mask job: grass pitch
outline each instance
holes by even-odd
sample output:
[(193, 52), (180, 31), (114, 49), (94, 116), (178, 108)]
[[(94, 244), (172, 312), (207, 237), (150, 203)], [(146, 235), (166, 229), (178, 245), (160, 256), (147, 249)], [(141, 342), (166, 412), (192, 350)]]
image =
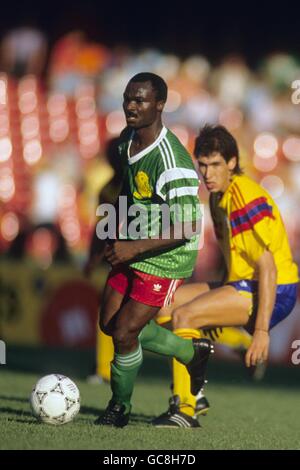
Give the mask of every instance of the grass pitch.
[[(207, 416), (200, 419), (201, 429), (157, 429), (152, 427), (150, 422), (153, 417), (166, 410), (169, 394), (169, 385), (170, 375), (167, 362), (151, 355), (145, 357), (145, 363), (136, 384), (133, 400), (133, 414), (129, 425), (123, 429), (104, 428), (93, 425), (93, 421), (106, 406), (110, 396), (110, 389), (108, 385), (90, 385), (83, 380), (84, 356), (81, 352), (65, 355), (61, 352), (45, 351), (31, 351), (10, 350), (7, 357), (11, 359), (11, 368), (1, 365), (0, 374), (0, 449), (58, 449), (135, 450), (139, 449), (156, 450), (242, 449), (300, 449), (300, 429), (298, 416), (300, 403), (298, 375), (299, 371), (294, 368), (269, 368), (265, 381), (256, 385), (247, 379), (242, 365), (237, 363), (231, 364), (211, 361), (209, 376), (209, 384), (205, 390), (212, 407)], [(70, 376), (78, 385), (81, 395), (81, 411), (73, 422), (58, 427), (38, 423), (31, 414), (28, 398), (37, 379), (46, 374), (60, 372)], [(22, 372), (13, 369), (19, 365), (22, 357)], [(85, 360), (86, 367), (92, 357), (90, 354)], [(80, 356), (82, 368), (77, 363)]]

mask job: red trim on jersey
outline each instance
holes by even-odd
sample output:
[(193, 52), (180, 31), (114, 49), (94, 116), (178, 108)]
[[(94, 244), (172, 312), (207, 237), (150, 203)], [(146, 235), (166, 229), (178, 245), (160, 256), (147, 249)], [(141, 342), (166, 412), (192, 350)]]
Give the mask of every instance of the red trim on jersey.
[(254, 225), (266, 217), (274, 219), (272, 212), (272, 207), (268, 203), (266, 197), (261, 197), (254, 200), (247, 204), (242, 208), (232, 212), (230, 215), (230, 222), (232, 230), (232, 237), (247, 230), (252, 229)]

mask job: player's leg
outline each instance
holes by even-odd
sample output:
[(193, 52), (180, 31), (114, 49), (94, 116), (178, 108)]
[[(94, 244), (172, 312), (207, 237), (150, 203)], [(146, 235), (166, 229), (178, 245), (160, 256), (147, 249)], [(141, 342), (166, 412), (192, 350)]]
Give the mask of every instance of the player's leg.
[(125, 297), (125, 293), (120, 292), (110, 285), (111, 284), (106, 283), (104, 290), (99, 317), (99, 322), (100, 330), (102, 331), (107, 335), (111, 336), (114, 329), (115, 316), (119, 311), (121, 307)]
[[(110, 379), (110, 373), (111, 361), (113, 360), (114, 348), (111, 334), (116, 313), (118, 312), (124, 300), (128, 286), (128, 280), (126, 275), (126, 271), (120, 269), (113, 269), (109, 275), (103, 292), (100, 310), (99, 311), (99, 331), (97, 331), (96, 342), (96, 375), (89, 377), (89, 381), (92, 383), (101, 383), (102, 380), (109, 381)], [(114, 287), (110, 286), (113, 281)]]
[(96, 364), (95, 373), (87, 378), (88, 383), (97, 385), (110, 381), (110, 372), (111, 362), (113, 359), (114, 352), (114, 348), (113, 344), (112, 337), (105, 334), (98, 328), (96, 334)]
[[(162, 354), (167, 356), (176, 357), (181, 363), (186, 364), (190, 361), (192, 363), (188, 365), (189, 371), (193, 375), (192, 380), (192, 387), (195, 388), (195, 382), (201, 373), (202, 363), (206, 362), (211, 351), (211, 347), (210, 342), (204, 341), (191, 341), (191, 338), (179, 338), (172, 333), (161, 327), (154, 321), (150, 321), (141, 332), (140, 338), (143, 349)], [(160, 307), (168, 305), (173, 299), (174, 295), (184, 280), (180, 279), (177, 280), (157, 277), (135, 272), (136, 278), (136, 290), (134, 287), (131, 295), (135, 300), (146, 299), (152, 305), (156, 305)], [(192, 371), (191, 366), (201, 363), (199, 368)], [(160, 285), (159, 291), (155, 293), (155, 289), (153, 289), (153, 285)], [(193, 361), (188, 360), (187, 356), (191, 357), (191, 353), (194, 353)]]
[[(194, 413), (195, 401), (195, 396), (190, 393), (190, 377), (185, 367), (183, 367), (181, 363), (174, 358), (172, 362), (173, 374), (173, 381), (172, 388), (174, 396), (179, 396), (180, 404), (180, 408), (183, 408), (192, 417)], [(156, 320), (160, 325), (165, 326), (166, 322), (170, 322), (174, 310), (181, 305), (202, 294), (209, 291), (210, 287), (207, 283), (191, 283), (180, 286), (175, 292), (174, 301), (170, 306), (162, 308), (158, 313), (156, 317)], [(199, 329), (189, 329), (180, 332), (179, 336), (186, 339), (200, 339)]]
[[(173, 317), (174, 333), (180, 336), (188, 337), (192, 334), (194, 335), (198, 328), (219, 326), (236, 325), (246, 325), (249, 319), (249, 314), (252, 304), (251, 298), (241, 295), (233, 286), (223, 286), (203, 293), (186, 304), (176, 308), (173, 313)], [(194, 399), (184, 385), (188, 380), (185, 372), (177, 368), (178, 372), (176, 374), (176, 364), (175, 362), (174, 373), (174, 382), (179, 387), (174, 387), (182, 399), (181, 411), (190, 414), (193, 412), (193, 407)], [(202, 379), (202, 386), (198, 387), (198, 391), (196, 400), (203, 400), (203, 396), (198, 396), (204, 383), (204, 373)], [(202, 407), (199, 407), (198, 413), (202, 411)], [(184, 403), (191, 405), (185, 408)], [(198, 406), (194, 405), (194, 412)]]
[[(227, 326), (220, 333), (216, 341), (229, 344), (240, 347), (241, 342), (249, 347), (249, 334), (238, 331), (236, 328), (230, 328), (231, 325), (245, 325), (248, 323), (252, 305), (252, 298), (248, 296), (242, 295), (232, 286), (224, 286), (204, 293), (174, 310), (173, 315), (174, 333), (181, 335), (186, 334), (188, 327), (192, 327), (191, 331), (195, 331), (195, 328), (200, 328), (203, 336), (205, 333), (202, 328), (220, 326)], [(191, 414), (193, 409), (191, 405), (189, 408), (184, 407), (184, 403), (193, 405), (193, 396), (186, 390), (182, 384), (189, 381), (184, 371), (181, 371), (179, 386), (180, 391), (179, 395), (182, 399), (180, 407), (180, 411), (184, 413)], [(196, 398), (196, 404), (194, 408), (195, 414), (201, 414), (203, 406), (197, 409), (197, 400), (202, 406), (203, 397), (198, 394)], [(174, 382), (176, 379), (176, 368), (174, 368)]]
[(98, 377), (106, 382), (110, 382), (110, 365), (114, 355), (114, 348), (112, 338), (104, 333), (100, 330), (97, 336), (97, 367), (96, 372)]
[[(170, 402), (170, 407), (168, 411), (157, 418), (152, 422), (156, 426), (166, 427), (173, 426), (183, 427), (182, 418), (192, 423), (189, 417), (207, 410), (208, 402), (200, 391), (196, 399), (190, 392), (188, 387), (189, 383), (189, 377), (185, 369), (178, 363), (174, 359), (173, 364), (173, 371), (174, 395)], [(228, 290), (226, 285), (222, 294), (222, 315), (226, 296), (226, 306), (232, 311), (236, 304), (240, 307), (242, 303), (242, 315), (235, 312), (234, 320), (243, 324), (247, 323), (249, 316), (249, 310), (251, 306), (251, 300), (240, 295), (231, 285)], [(189, 306), (190, 310), (190, 305), (195, 306), (196, 312), (201, 311), (201, 300), (203, 297), (207, 300), (208, 294), (213, 294), (213, 300), (210, 301), (211, 308), (215, 308), (216, 303), (220, 304), (220, 300), (216, 298), (214, 293), (217, 292), (217, 297), (219, 297), (219, 289), (209, 291), (208, 285), (203, 284), (202, 291), (200, 295), (192, 297), (192, 289), (189, 293), (188, 285), (184, 286), (186, 295), (181, 297), (189, 300), (183, 307)], [(198, 332), (197, 326), (215, 326), (222, 325), (223, 317), (218, 317), (216, 322), (214, 318), (207, 323), (202, 322), (191, 324), (187, 315), (182, 319), (182, 323), (178, 323), (174, 325), (180, 327), (174, 330), (175, 333), (185, 337), (190, 337)], [(174, 317), (178, 310), (182, 317), (186, 314), (186, 310), (183, 310), (182, 306), (177, 306), (172, 311)], [(197, 399), (202, 404), (197, 411)], [(224, 333), (223, 338), (228, 340), (228, 334)], [(231, 322), (231, 319), (225, 318), (226, 322)], [(205, 401), (205, 407), (202, 406), (203, 398)], [(232, 340), (233, 333), (231, 330), (230, 335)], [(198, 292), (195, 284), (196, 288), (194, 292)]]
[[(200, 294), (209, 290), (208, 284), (204, 283), (195, 283), (191, 284), (187, 284), (179, 287), (175, 294), (174, 303), (170, 306), (161, 308), (155, 318), (156, 322), (160, 325), (165, 326), (165, 323), (171, 321), (172, 310), (178, 306), (186, 302)], [(110, 381), (110, 364), (113, 359), (114, 349), (112, 338), (108, 336), (100, 329), (97, 339), (97, 376), (107, 381)], [(186, 371), (188, 375), (188, 379), (185, 384), (180, 377), (181, 374), (178, 375), (178, 380), (175, 380), (175, 391), (177, 391), (176, 384), (182, 384), (185, 388), (187, 395), (187, 389), (190, 389), (190, 380), (189, 375)], [(108, 286), (104, 293), (104, 296), (107, 302), (111, 294), (110, 286)], [(115, 308), (119, 308), (123, 298), (119, 296), (117, 292), (116, 299), (116, 303)], [(177, 370), (187, 370), (179, 363), (175, 368)], [(190, 337), (198, 338), (198, 335), (194, 335)], [(192, 402), (196, 399), (191, 395)]]
[(157, 312), (158, 308), (136, 302), (130, 298), (127, 303), (120, 309), (113, 333), (113, 339), (115, 350), (114, 360), (111, 366), (111, 376), (112, 402), (122, 404), (125, 408), (125, 414), (130, 412), (131, 406), (131, 398), (136, 377), (143, 360), (141, 344), (139, 340), (139, 333), (151, 317), (152, 318)]
[(103, 328), (109, 328), (111, 332), (114, 344), (115, 353), (113, 362), (111, 364), (111, 383), (112, 397), (104, 414), (96, 422), (96, 424), (107, 425), (122, 427), (128, 423), (131, 407), (131, 398), (136, 377), (139, 369), (142, 363), (142, 350), (138, 336), (140, 331), (150, 318), (156, 314), (158, 308), (139, 303), (129, 298), (125, 301), (121, 302), (121, 306), (116, 315), (112, 316), (110, 314), (113, 309), (109, 304), (109, 298), (114, 303), (115, 299), (113, 295), (106, 296), (107, 303), (104, 302)]
[[(101, 384), (103, 381), (110, 382), (111, 364), (114, 353), (114, 348), (109, 325), (115, 315), (119, 310), (125, 295), (115, 290), (108, 284), (106, 284), (102, 298), (102, 305), (99, 311), (99, 331), (97, 328), (96, 337), (96, 367), (95, 374), (88, 377), (88, 382), (94, 384)], [(109, 311), (107, 307), (109, 304)]]
[(188, 328), (206, 328), (218, 326), (246, 326), (249, 320), (249, 312), (252, 306), (252, 299), (242, 295), (232, 286), (222, 286), (222, 287), (212, 290), (197, 297), (185, 304), (178, 307), (174, 310), (172, 319), (174, 330), (178, 330)]
[(185, 284), (181, 286), (176, 290), (173, 303), (166, 307), (162, 307), (157, 314), (155, 318), (158, 324), (163, 325), (171, 321), (172, 315), (174, 310), (178, 307), (186, 303), (204, 293), (209, 291), (211, 289), (207, 283), (191, 283), (189, 284)]
[[(198, 421), (194, 418), (196, 403), (196, 398), (191, 392), (190, 376), (186, 368), (177, 360), (173, 358), (172, 365), (173, 378), (172, 389), (173, 395), (169, 402), (169, 408), (167, 412), (154, 419), (152, 424), (158, 427), (188, 427), (199, 427)], [(202, 294), (209, 291), (209, 285), (205, 283), (194, 283), (181, 286), (175, 293), (174, 303), (170, 306), (161, 309), (156, 318), (160, 324), (170, 320), (174, 310), (181, 305)], [(198, 329), (187, 329), (180, 331), (179, 336), (187, 339), (200, 338), (200, 333)], [(208, 404), (207, 400), (201, 396), (199, 403), (202, 411), (206, 411)], [(206, 404), (205, 410), (202, 405), (205, 400)]]
[[(140, 339), (145, 349), (176, 358), (181, 362), (187, 365), (193, 377), (193, 382), (198, 379), (198, 368), (194, 367), (204, 360), (207, 360), (210, 352), (210, 342), (206, 340), (200, 344), (178, 337), (171, 332), (157, 325), (152, 319), (163, 304), (169, 300), (180, 280), (154, 278), (139, 272), (131, 271), (125, 273), (120, 269), (110, 278), (109, 287), (124, 292), (120, 287), (120, 280), (123, 284), (123, 276), (127, 277), (127, 284), (131, 288), (125, 292), (132, 298), (125, 300), (121, 300), (120, 310), (115, 315), (115, 306), (117, 302), (111, 308), (110, 301), (114, 302), (118, 299), (112, 290), (107, 289), (103, 300), (101, 327), (104, 331), (112, 334), (115, 347), (115, 356), (112, 366), (112, 378), (111, 383), (113, 391), (113, 397), (112, 404), (122, 405), (123, 409), (121, 414), (129, 416), (130, 404), (130, 396), (132, 392), (134, 380), (142, 360)], [(153, 284), (159, 282), (161, 288), (158, 292), (153, 289)], [(99, 424), (110, 424), (101, 419)], [(111, 410), (107, 410), (109, 415)]]
[[(110, 379), (110, 364), (113, 359), (114, 349), (112, 339), (110, 335), (111, 331), (109, 325), (114, 316), (119, 310), (124, 298), (124, 294), (121, 293), (112, 288), (108, 283), (106, 283), (102, 297), (102, 304), (99, 313), (99, 331), (97, 331), (96, 342), (96, 375), (89, 378), (90, 382), (99, 384), (102, 380), (109, 381)], [(104, 331), (108, 333), (107, 335)]]
[[(137, 373), (142, 362), (142, 352), (139, 337), (140, 332), (149, 319), (154, 317), (158, 310), (158, 307), (149, 306), (130, 299), (125, 303), (123, 303), (114, 321), (114, 328), (112, 332), (114, 342), (115, 350), (114, 360), (111, 366), (111, 386), (113, 395), (109, 405), (103, 416), (97, 422), (97, 424), (113, 425), (122, 427), (128, 423), (131, 406), (130, 402)], [(192, 376), (197, 378), (198, 367), (195, 373), (194, 368), (202, 361), (205, 353), (205, 358), (210, 354), (210, 343), (205, 343), (205, 347), (196, 345), (190, 339), (188, 340), (178, 337), (171, 332), (151, 322), (145, 328), (147, 337), (152, 337), (151, 342), (151, 351), (170, 356), (174, 356), (188, 367)]]
[[(147, 322), (154, 317), (159, 308), (151, 306), (129, 299), (125, 304), (124, 302), (114, 319), (112, 334), (115, 348), (115, 353), (114, 360), (111, 366), (111, 380), (112, 398), (108, 407), (104, 414), (97, 422), (97, 424), (112, 425), (121, 427), (127, 424), (131, 407), (131, 398), (136, 377), (142, 361), (142, 351), (139, 339), (139, 333)], [(146, 328), (151, 330), (151, 335), (157, 337), (157, 344), (152, 338), (152, 350), (163, 354), (175, 356), (185, 364), (191, 363), (195, 354), (194, 346), (191, 340), (189, 341), (176, 337), (173, 333), (158, 326), (149, 324)], [(104, 314), (104, 322), (106, 317)]]
[[(183, 416), (186, 415), (193, 417), (206, 414), (210, 407), (209, 403), (205, 395), (203, 389), (195, 396), (190, 393), (190, 377), (186, 369), (179, 362), (174, 359), (172, 363), (173, 383), (172, 389), (173, 395), (169, 401), (170, 405), (168, 411), (159, 416), (153, 420), (152, 424), (158, 427), (169, 427), (171, 422), (176, 427), (176, 421), (172, 422), (174, 414)], [(247, 350), (251, 343), (251, 335), (242, 328), (231, 327), (217, 328), (217, 335), (210, 336), (207, 331), (199, 330), (199, 336), (208, 337), (219, 344), (225, 345), (238, 352), (241, 357), (243, 352)], [(191, 330), (192, 334), (196, 330)], [(179, 427), (181, 425), (177, 423)]]

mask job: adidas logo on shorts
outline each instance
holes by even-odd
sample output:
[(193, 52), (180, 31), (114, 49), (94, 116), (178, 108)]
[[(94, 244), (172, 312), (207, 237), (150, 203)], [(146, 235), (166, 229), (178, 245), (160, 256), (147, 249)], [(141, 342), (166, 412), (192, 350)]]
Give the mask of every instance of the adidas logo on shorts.
[(158, 284), (154, 284), (153, 286), (153, 290), (156, 292), (160, 292), (160, 291), (162, 287), (162, 285)]

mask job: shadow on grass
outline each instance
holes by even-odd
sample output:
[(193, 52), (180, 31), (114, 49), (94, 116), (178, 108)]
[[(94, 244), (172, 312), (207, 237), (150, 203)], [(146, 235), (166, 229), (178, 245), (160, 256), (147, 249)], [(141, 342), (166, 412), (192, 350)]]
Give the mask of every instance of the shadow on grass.
[(21, 416), (25, 416), (32, 417), (32, 413), (28, 411), (19, 410), (11, 407), (0, 407), (0, 413), (6, 413)]
[[(103, 415), (103, 414), (105, 410), (102, 408), (97, 408), (85, 406), (81, 406), (80, 411), (80, 415), (92, 415), (96, 418)], [(153, 419), (153, 416), (149, 416), (142, 414), (136, 414), (134, 413), (130, 415), (130, 421), (131, 423), (140, 424), (150, 424), (152, 419)]]
[(154, 416), (148, 416), (141, 414), (132, 414), (130, 417), (130, 421), (131, 423), (140, 424), (149, 424), (150, 426), (152, 419), (153, 421)]
[[(82, 419), (90, 422), (90, 420), (85, 419), (87, 415), (93, 416), (92, 421), (104, 413), (104, 409), (87, 406), (82, 405), (80, 409), (80, 415), (84, 418)], [(41, 424), (37, 420), (33, 418), (31, 412), (27, 411), (19, 410), (12, 407), (6, 406), (8, 407), (0, 407), (0, 413), (3, 413), (20, 416), (24, 416), (32, 418), (32, 423), (37, 424)], [(136, 424), (150, 424), (154, 416), (148, 416), (141, 414), (131, 414), (130, 421)], [(28, 403), (28, 399), (14, 396), (6, 395), (0, 395), (0, 400), (7, 401), (23, 403)], [(12, 418), (8, 418), (9, 421), (20, 422), (28, 424), (30, 422), (26, 419)]]
[(18, 397), (10, 395), (0, 395), (0, 400), (15, 401), (15, 402), (28, 403), (28, 398), (22, 397)]
[(27, 424), (40, 426), (44, 423), (42, 423), (38, 421), (34, 418), (31, 415), (31, 419), (27, 419), (13, 418), (8, 418), (8, 421), (16, 423), (14, 422), (25, 424)]
[(104, 409), (102, 408), (98, 408), (85, 406), (81, 406), (80, 410), (80, 414), (83, 415), (93, 415), (95, 418), (104, 413)]

